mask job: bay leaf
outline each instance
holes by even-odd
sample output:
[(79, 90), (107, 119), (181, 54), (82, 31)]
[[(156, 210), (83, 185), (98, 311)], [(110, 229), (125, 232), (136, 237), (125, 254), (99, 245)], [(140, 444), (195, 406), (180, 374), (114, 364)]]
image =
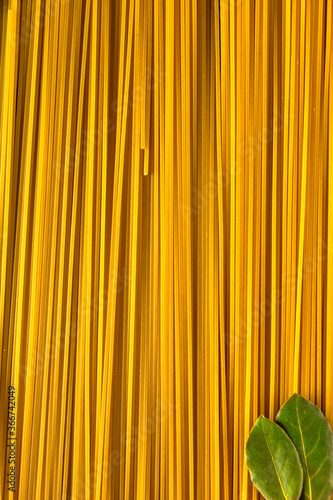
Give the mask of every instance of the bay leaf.
[(301, 493), (303, 481), (303, 476), (301, 464), (296, 449), (290, 439), (281, 427), (262, 416), (257, 421), (252, 429), (246, 445), (246, 459), (252, 481), (262, 495), (268, 500), (298, 500)]
[(284, 405), (281, 409), (277, 417), (276, 421), (286, 432), (294, 443), (299, 454), (303, 470), (304, 482), (301, 498), (313, 500), (326, 500), (330, 499), (333, 492), (333, 435), (329, 424), (325, 417), (318, 407), (300, 395), (294, 394)]

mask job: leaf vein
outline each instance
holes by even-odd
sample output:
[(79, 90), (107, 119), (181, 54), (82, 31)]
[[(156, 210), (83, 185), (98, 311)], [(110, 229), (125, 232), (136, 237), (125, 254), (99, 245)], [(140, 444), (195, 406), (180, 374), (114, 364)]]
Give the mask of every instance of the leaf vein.
[(310, 479), (313, 479), (323, 466), (326, 461), (328, 457), (328, 453), (327, 452), (325, 458), (324, 458), (322, 463), (317, 469), (310, 477)]
[(313, 498), (312, 497), (311, 479), (310, 476), (308, 466), (307, 459), (305, 451), (305, 447), (304, 442), (303, 435), (300, 423), (299, 417), (298, 404), (297, 405), (298, 400), (297, 398), (296, 405), (296, 411), (297, 417), (300, 433), (302, 444), (302, 445), (304, 452), (304, 456), (305, 462), (309, 485), (309, 491), (310, 493), (309, 498)]
[(306, 455), (306, 457), (309, 457), (311, 453), (312, 453), (319, 443), (321, 438), (321, 429), (320, 427), (317, 440), (315, 444), (312, 448)]
[(280, 484), (284, 498), (287, 500), (287, 497), (282, 484), (279, 473), (277, 469), (273, 455), (269, 446), (265, 431), (262, 425), (262, 428), (265, 439), (269, 452), (271, 456), (274, 467)]
[(298, 427), (291, 422), (287, 417), (286, 420), (291, 426), (299, 431), (299, 427)]

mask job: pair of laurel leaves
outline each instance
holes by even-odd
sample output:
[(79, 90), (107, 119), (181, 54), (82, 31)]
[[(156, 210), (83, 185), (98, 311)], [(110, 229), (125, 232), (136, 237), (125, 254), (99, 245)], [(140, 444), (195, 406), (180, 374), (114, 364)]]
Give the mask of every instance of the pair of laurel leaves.
[(321, 500), (329, 500), (333, 492), (333, 433), (327, 420), (319, 408), (298, 394), (294, 394), (284, 405), (279, 412), (275, 424), (261, 415), (253, 427), (246, 445), (246, 459), (252, 481), (264, 498), (268, 500), (296, 500), (300, 499)]

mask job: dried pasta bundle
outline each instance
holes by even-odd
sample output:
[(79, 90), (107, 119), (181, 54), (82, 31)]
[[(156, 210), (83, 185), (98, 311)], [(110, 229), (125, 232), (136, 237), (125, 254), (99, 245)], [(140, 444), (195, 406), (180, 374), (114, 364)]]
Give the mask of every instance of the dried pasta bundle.
[(0, 499), (122, 499), (197, 499), (252, 500), (260, 498), (249, 479), (243, 450), (250, 430), (260, 413), (274, 419), (279, 407), (296, 391), (322, 408), (333, 425), (333, 306), (333, 124), (332, 1), (326, 0), (2, 0), (0, 8), (0, 372)]

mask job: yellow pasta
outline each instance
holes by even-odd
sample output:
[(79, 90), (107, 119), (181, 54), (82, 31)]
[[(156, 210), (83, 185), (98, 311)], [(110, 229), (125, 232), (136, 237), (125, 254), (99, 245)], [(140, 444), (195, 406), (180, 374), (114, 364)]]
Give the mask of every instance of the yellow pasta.
[[(296, 391), (320, 406), (333, 426), (332, 372), (333, 224), (332, 118), (333, 114), (332, 3), (327, 0), (241, 0), (164, 0), (4, 0), (0, 6), (0, 328), (0, 499), (80, 499), (99, 500), (195, 499), (254, 500), (261, 498), (251, 482), (245, 459), (245, 445), (253, 424), (261, 414), (273, 420), (280, 406)], [(8, 390), (15, 394), (15, 410), (8, 413)]]

